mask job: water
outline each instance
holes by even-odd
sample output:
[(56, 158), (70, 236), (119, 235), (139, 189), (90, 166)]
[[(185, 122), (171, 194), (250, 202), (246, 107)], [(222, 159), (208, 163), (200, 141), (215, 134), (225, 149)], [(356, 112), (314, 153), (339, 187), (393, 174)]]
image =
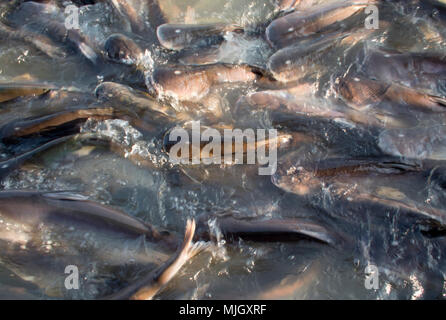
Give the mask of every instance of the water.
[[(362, 180), (345, 182), (340, 185), (327, 185), (312, 194), (299, 195), (282, 190), (272, 183), (271, 177), (257, 175), (257, 166), (247, 165), (175, 166), (169, 163), (162, 145), (163, 134), (175, 125), (176, 121), (139, 127), (127, 119), (103, 120), (91, 119), (81, 125), (81, 132), (98, 134), (119, 146), (120, 153), (103, 146), (81, 140), (68, 142), (38, 154), (2, 179), (1, 190), (22, 189), (48, 191), (67, 190), (84, 194), (91, 200), (115, 207), (154, 225), (182, 234), (187, 218), (208, 215), (212, 227), (212, 216), (229, 213), (238, 218), (304, 218), (322, 225), (345, 238), (341, 246), (329, 246), (313, 242), (267, 243), (244, 241), (215, 243), (213, 247), (190, 261), (156, 298), (161, 299), (419, 299), (440, 299), (446, 296), (445, 238), (423, 236), (424, 223), (418, 216), (410, 217), (403, 210), (374, 203), (349, 201), (349, 195), (369, 192), (402, 201), (445, 210), (442, 180), (431, 179), (434, 171), (426, 175), (377, 177), (372, 175)], [(28, 78), (35, 82), (52, 84), (71, 92), (67, 101), (33, 97), (2, 103), (0, 121), (2, 125), (21, 118), (46, 114), (77, 106), (85, 106), (95, 101), (94, 88), (103, 81), (117, 81), (143, 90), (154, 67), (176, 63), (177, 54), (163, 49), (156, 42), (155, 21), (149, 21), (146, 36), (133, 34), (131, 24), (104, 2), (81, 8), (80, 29), (91, 41), (93, 48), (100, 52), (107, 36), (120, 31), (133, 38), (146, 52), (144, 66), (145, 78), (119, 64), (94, 65), (84, 57), (69, 50), (64, 58), (54, 59), (24, 41), (0, 38), (0, 81), (6, 83)], [(338, 157), (372, 157), (380, 154), (384, 139), (394, 130), (361, 125), (348, 118), (326, 119), (264, 108), (240, 108), (236, 102), (244, 95), (265, 89), (258, 83), (224, 85), (212, 89), (212, 96), (220, 111), (218, 116), (209, 117), (209, 102), (192, 104), (182, 101), (169, 101), (177, 109), (202, 120), (203, 125), (229, 124), (237, 128), (276, 128), (284, 132), (300, 132), (316, 138), (318, 142), (279, 151), (279, 169), (289, 169), (286, 154), (298, 151), (290, 160)], [(364, 39), (335, 46), (304, 71), (304, 78), (312, 83), (309, 102), (324, 100), (328, 107), (335, 105), (343, 112), (348, 107), (335, 92), (336, 78), (354, 68), (367, 49), (383, 45), (390, 49), (445, 55), (444, 12), (435, 11), (432, 19), (430, 8), (424, 10), (414, 2), (385, 3), (381, 10), (381, 20), (391, 22)], [(219, 62), (248, 64), (266, 68), (269, 56), (275, 52), (267, 43), (261, 31), (269, 22), (280, 14), (273, 1), (194, 1), (164, 0), (160, 6), (168, 23), (228, 23), (253, 30), (249, 35), (226, 34), (227, 41), (216, 55)], [(51, 298), (41, 288), (21, 278), (0, 263), (0, 298)], [(29, 149), (45, 138), (39, 135), (11, 144), (3, 143), (1, 151), (3, 159)], [(379, 268), (379, 288), (370, 290), (364, 286), (366, 267), (369, 263)], [(417, 126), (429, 129), (444, 123), (444, 119), (435, 115), (425, 117)], [(82, 288), (74, 298), (93, 298), (89, 288)], [(442, 152), (433, 150), (437, 166), (442, 169)], [(151, 119), (151, 110), (138, 113), (140, 119)], [(362, 16), (356, 16), (349, 23), (361, 26)], [(136, 276), (126, 273), (127, 280)], [(100, 274), (88, 275), (100, 279)], [(425, 155), (417, 152), (417, 159)]]

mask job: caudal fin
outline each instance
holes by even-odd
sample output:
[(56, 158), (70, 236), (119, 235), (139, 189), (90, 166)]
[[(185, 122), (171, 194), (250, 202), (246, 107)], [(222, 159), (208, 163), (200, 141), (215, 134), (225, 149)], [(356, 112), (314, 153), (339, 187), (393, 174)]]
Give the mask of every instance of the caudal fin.
[(188, 220), (186, 226), (185, 234), (183, 244), (175, 255), (168, 261), (153, 273), (153, 274), (148, 281), (142, 281), (146, 284), (136, 291), (130, 298), (136, 300), (148, 300), (150, 299), (175, 276), (182, 266), (191, 258), (206, 248), (207, 244), (203, 242), (192, 243), (195, 232), (196, 225), (194, 220)]

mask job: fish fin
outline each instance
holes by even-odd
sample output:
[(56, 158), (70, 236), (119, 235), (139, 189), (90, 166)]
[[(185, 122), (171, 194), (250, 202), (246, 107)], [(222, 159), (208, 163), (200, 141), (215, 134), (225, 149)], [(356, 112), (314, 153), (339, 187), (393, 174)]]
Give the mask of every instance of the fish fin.
[(154, 295), (158, 293), (160, 289), (166, 285), (177, 273), (184, 264), (191, 258), (206, 248), (205, 242), (200, 242), (194, 243), (192, 242), (195, 232), (196, 225), (194, 220), (188, 219), (186, 226), (185, 234), (183, 244), (175, 255), (157, 270), (155, 272), (149, 279), (150, 283), (136, 291), (131, 297), (132, 300), (147, 300), (152, 299)]
[(69, 136), (61, 137), (46, 143), (36, 148), (19, 155), (7, 160), (0, 162), (0, 177), (17, 167), (30, 158), (39, 153), (49, 149), (54, 146), (61, 144), (67, 141), (73, 137), (72, 135)]
[(394, 170), (396, 171), (395, 173), (413, 172), (417, 172), (422, 170), (422, 168), (419, 163), (414, 162), (406, 161), (408, 162), (400, 161), (384, 161), (377, 164), (378, 169), (390, 170)]
[(86, 44), (82, 42), (78, 44), (79, 49), (84, 56), (94, 64), (97, 64), (98, 60), (98, 56), (94, 50), (89, 46)]
[(341, 238), (338, 234), (328, 231), (324, 226), (301, 219), (279, 219), (257, 220), (243, 220), (232, 218), (223, 218), (218, 220), (218, 225), (226, 240), (236, 239), (240, 238), (247, 240), (261, 242), (284, 242), (304, 240), (308, 240), (333, 245), (339, 242)]
[(446, 107), (446, 98), (435, 96), (429, 95), (428, 97), (430, 101), (431, 101), (442, 107)]
[(51, 191), (53, 192), (42, 193), (41, 195), (46, 198), (58, 200), (81, 201), (86, 201), (90, 199), (87, 196), (77, 193), (70, 191)]
[(182, 167), (180, 167), (180, 171), (188, 178), (193, 182), (200, 185), (203, 184), (203, 180), (201, 181), (197, 179), (196, 179), (190, 174), (186, 171), (186, 168)]

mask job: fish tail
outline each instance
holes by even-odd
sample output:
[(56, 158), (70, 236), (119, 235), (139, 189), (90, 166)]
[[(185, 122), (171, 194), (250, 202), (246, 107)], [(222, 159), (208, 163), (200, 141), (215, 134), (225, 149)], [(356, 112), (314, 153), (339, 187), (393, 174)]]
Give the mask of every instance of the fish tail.
[(133, 300), (149, 300), (177, 274), (180, 269), (188, 260), (196, 255), (207, 247), (207, 243), (201, 242), (194, 243), (192, 242), (195, 232), (196, 225), (194, 220), (188, 219), (186, 226), (185, 234), (183, 243), (177, 253), (168, 261), (158, 269), (150, 280), (150, 283), (136, 291), (130, 298)]

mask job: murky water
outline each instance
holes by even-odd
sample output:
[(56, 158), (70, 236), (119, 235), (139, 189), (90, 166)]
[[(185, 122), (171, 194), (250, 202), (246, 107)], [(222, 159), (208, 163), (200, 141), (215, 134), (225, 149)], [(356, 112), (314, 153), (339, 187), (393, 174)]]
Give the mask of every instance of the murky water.
[[(273, 108), (273, 103), (244, 103), (242, 98), (257, 92), (290, 89), (266, 82), (234, 83), (213, 87), (205, 98), (193, 102), (159, 97), (182, 115), (170, 121), (155, 121), (152, 109), (139, 109), (120, 119), (87, 119), (75, 125), (76, 131), (96, 135), (120, 147), (111, 150), (109, 146), (78, 139), (72, 139), (37, 154), (5, 175), (0, 182), (2, 190), (68, 191), (85, 195), (91, 200), (114, 207), (153, 225), (182, 236), (187, 219), (208, 216), (208, 224), (212, 227), (213, 217), (229, 214), (240, 219), (271, 219), (302, 218), (325, 227), (343, 240), (333, 246), (311, 241), (287, 242), (221, 241), (188, 262), (155, 298), (162, 299), (441, 299), (446, 296), (446, 266), (444, 229), (445, 217), (442, 132), (445, 112), (431, 114), (407, 108), (395, 114), (386, 104), (379, 112), (371, 108), (353, 113), (355, 109), (335, 90), (340, 78), (351, 72), (368, 72), (363, 62), (375, 48), (384, 48), (408, 53), (446, 57), (446, 11), (442, 5), (421, 1), (380, 1), (380, 29), (370, 31), (364, 28), (364, 13), (353, 15), (341, 24), (350, 36), (324, 49), (311, 52), (311, 61), (303, 60), (298, 76), (308, 85), (287, 93), (296, 95), (295, 101), (287, 97), (279, 108)], [(166, 0), (158, 5), (165, 19), (156, 20), (144, 1), (130, 0), (129, 4), (153, 19), (146, 21), (142, 35), (132, 30), (132, 24), (107, 1), (80, 7), (80, 32), (87, 37), (96, 53), (103, 54), (105, 40), (114, 33), (122, 33), (134, 40), (145, 53), (137, 68), (108, 61), (95, 64), (81, 54), (55, 41), (65, 55), (58, 58), (38, 49), (35, 44), (0, 34), (0, 83), (38, 83), (59, 88), (40, 96), (24, 97), (0, 103), (0, 121), (2, 135), (1, 156), (6, 159), (32, 149), (53, 138), (52, 133), (39, 132), (12, 138), (5, 128), (18, 126), (20, 120), (100, 104), (94, 92), (101, 82), (112, 81), (150, 92), (150, 76), (158, 67), (182, 65), (185, 58), (160, 46), (156, 36), (156, 27), (161, 23), (225, 23), (250, 30), (244, 33), (229, 32), (219, 49), (200, 48), (195, 55), (193, 65), (220, 62), (268, 68), (268, 59), (277, 51), (267, 41), (264, 31), (271, 21), (284, 15), (273, 0), (252, 1)], [(257, 165), (199, 165), (172, 165), (163, 147), (163, 134), (186, 120), (200, 120), (207, 126), (231, 125), (235, 128), (275, 128), (282, 132), (310, 137), (279, 150), (278, 172), (273, 176), (258, 176)], [(145, 267), (128, 261), (117, 271), (101, 274), (107, 258), (85, 254), (81, 286), (77, 292), (64, 292), (63, 281), (52, 286), (31, 282), (33, 270), (25, 265), (13, 264), (0, 252), (0, 298), (96, 298), (117, 290), (146, 272)], [(338, 176), (325, 180), (316, 189), (296, 189), (297, 181), (280, 179), (303, 166), (332, 158), (343, 159), (376, 159), (383, 155), (409, 158), (422, 163), (422, 169), (400, 175), (391, 170), (363, 176)], [(26, 17), (45, 25), (45, 19), (64, 19), (63, 8), (51, 7), (50, 18), (12, 9), (9, 1), (1, 1), (2, 19), (18, 29), (27, 25)], [(64, 274), (50, 258), (39, 272), (49, 279), (64, 279)], [(379, 271), (378, 289), (366, 289), (367, 265), (375, 265)], [(443, 73), (436, 86), (418, 89), (437, 97), (445, 97), (441, 82), (446, 80)], [(301, 105), (313, 105), (324, 110), (324, 115), (298, 110)], [(434, 224), (429, 217), (432, 208), (439, 212)], [(312, 44), (305, 39), (298, 44), (304, 49)], [(402, 132), (404, 141), (391, 139)], [(130, 250), (139, 244), (129, 243)], [(429, 232), (433, 224), (436, 233)]]

